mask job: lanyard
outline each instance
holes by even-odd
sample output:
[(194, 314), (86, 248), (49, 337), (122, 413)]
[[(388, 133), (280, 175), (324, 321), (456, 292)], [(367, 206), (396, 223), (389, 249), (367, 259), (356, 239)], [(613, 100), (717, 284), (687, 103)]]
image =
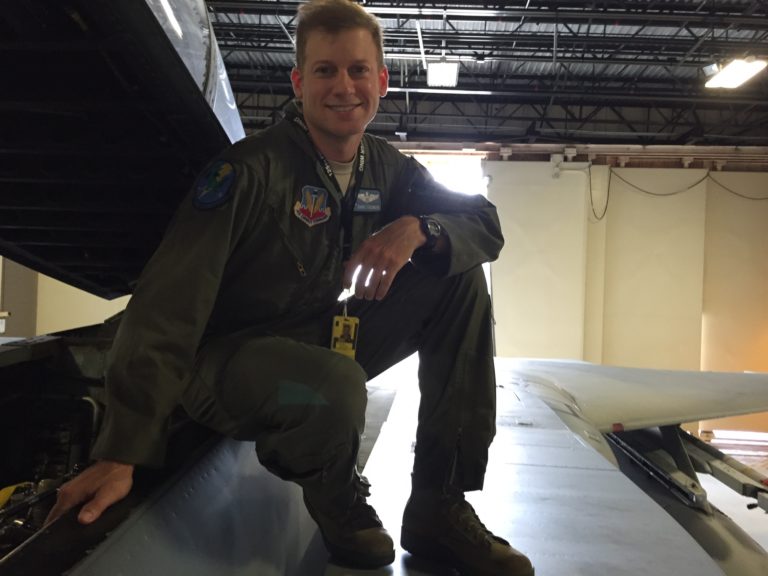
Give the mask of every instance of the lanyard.
[(358, 152), (357, 167), (352, 189), (348, 190), (346, 196), (342, 190), (327, 159), (314, 144), (307, 126), (302, 118), (297, 115), (292, 115), (291, 119), (303, 130), (314, 150), (318, 160), (330, 181), (334, 185), (342, 200), (342, 206), (343, 254), (343, 261), (347, 261), (351, 257), (353, 211), (362, 182), (366, 161), (365, 142), (361, 139)]

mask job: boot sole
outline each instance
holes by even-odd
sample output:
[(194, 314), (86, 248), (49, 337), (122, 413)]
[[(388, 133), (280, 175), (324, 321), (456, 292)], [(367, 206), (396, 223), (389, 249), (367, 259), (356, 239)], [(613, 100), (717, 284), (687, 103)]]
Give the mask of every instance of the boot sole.
[[(457, 569), (462, 576), (497, 576), (496, 574), (488, 573), (478, 575), (477, 569), (468, 567), (459, 559), (455, 555), (452, 550), (448, 547), (432, 542), (425, 543), (422, 535), (414, 532), (403, 526), (401, 529), (401, 547), (413, 555), (421, 557), (441, 563), (448, 563), (453, 567)], [(534, 569), (525, 573), (521, 573), (515, 576), (535, 576), (535, 570)]]
[(375, 556), (337, 547), (323, 539), (326, 547), (330, 554), (331, 560), (346, 567), (364, 569), (377, 569), (392, 564), (395, 558), (395, 549)]

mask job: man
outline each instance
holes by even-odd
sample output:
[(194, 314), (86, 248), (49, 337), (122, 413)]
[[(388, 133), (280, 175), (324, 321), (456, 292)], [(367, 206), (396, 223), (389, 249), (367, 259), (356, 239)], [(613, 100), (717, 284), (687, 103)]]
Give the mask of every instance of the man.
[[(515, 576), (534, 574), (529, 560), (484, 527), (462, 494), (482, 487), (488, 448), (495, 430), (495, 395), (489, 305), (481, 263), (495, 258), (503, 243), (495, 208), (483, 198), (454, 194), (437, 185), (420, 165), (365, 132), (388, 88), (378, 21), (349, 0), (316, 0), (300, 8), (297, 32), (297, 65), (290, 75), (297, 101), (288, 107), (284, 121), (229, 148), (202, 173), (142, 276), (115, 338), (107, 374), (108, 412), (93, 454), (98, 462), (62, 488), (50, 519), (83, 502), (78, 519), (87, 524), (130, 491), (134, 465), (159, 465), (163, 462), (169, 413), (180, 402), (193, 418), (226, 435), (255, 441), (259, 460), (274, 474), (302, 485), (305, 503), (334, 559), (353, 566), (374, 568), (393, 562), (394, 543), (367, 502), (355, 466), (364, 423), (367, 380), (418, 350), (421, 397), (411, 496), (404, 512), (401, 544), (412, 554), (449, 562), (465, 574)], [(355, 360), (332, 349), (331, 324), (356, 335)], [(344, 287), (356, 295), (344, 308), (337, 301)]]

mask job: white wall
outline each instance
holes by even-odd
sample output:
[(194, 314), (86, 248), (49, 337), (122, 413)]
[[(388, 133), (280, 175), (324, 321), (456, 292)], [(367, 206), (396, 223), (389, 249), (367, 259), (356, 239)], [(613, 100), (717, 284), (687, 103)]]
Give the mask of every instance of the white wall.
[(99, 323), (123, 310), (127, 304), (129, 297), (127, 296), (111, 300), (104, 299), (70, 286), (52, 278), (40, 274), (38, 280), (36, 334), (47, 334), (63, 330)]
[[(598, 165), (584, 172), (560, 171), (560, 178), (554, 178), (551, 163), (485, 162), (486, 173), (491, 176), (487, 195), (497, 205), (507, 242), (499, 261), (491, 265), (497, 350), (499, 356), (574, 358), (605, 364), (656, 368), (727, 371), (768, 371), (768, 201), (751, 201), (731, 193), (763, 198), (768, 196), (768, 173), (714, 173), (710, 179), (702, 169), (614, 169)], [(699, 423), (700, 430), (727, 429), (768, 430), (768, 414)]]
[[(747, 200), (728, 193), (718, 184), (710, 182), (707, 193), (706, 259), (703, 304), (702, 368), (708, 370), (731, 371), (747, 370), (768, 372), (768, 202)], [(768, 196), (768, 181), (765, 174), (737, 173), (716, 173), (714, 179), (736, 192), (751, 192), (756, 196)], [(757, 414), (743, 417), (701, 422), (701, 430), (731, 429), (750, 430), (765, 430), (768, 414)]]
[(31, 337), (36, 335), (37, 307), (37, 274), (30, 270), (4, 257), (0, 263), (3, 269), (2, 278), (0, 308), (10, 314), (6, 321), (4, 337)]
[[(705, 285), (703, 305), (703, 334), (704, 368), (715, 370), (745, 370), (768, 371), (768, 262), (768, 201), (749, 201), (727, 193), (713, 182), (707, 192), (707, 209)], [(732, 190), (760, 192), (762, 196), (768, 195), (768, 182), (764, 174), (719, 173), (714, 177)]]
[(551, 164), (531, 162), (486, 162), (484, 168), (489, 178), (488, 197), (499, 208), (506, 243), (498, 262), (492, 265), (492, 290), (496, 323), (495, 337), (497, 356), (510, 356), (582, 358), (584, 351), (584, 330), (587, 236), (587, 179), (585, 171), (562, 171), (556, 179)]
[[(698, 170), (669, 170), (623, 169), (617, 171), (627, 182), (613, 175), (606, 227), (603, 347), (602, 360), (604, 364), (671, 369), (699, 369), (701, 364), (701, 334), (706, 186), (703, 182), (689, 189), (691, 185), (701, 180), (706, 172)], [(674, 194), (667, 196), (655, 196), (642, 192), (637, 187), (659, 194)]]
[(107, 300), (93, 295), (31, 270), (10, 260), (0, 258), (0, 310), (9, 312), (4, 337), (30, 337), (100, 323), (124, 309), (128, 301), (128, 296), (112, 300)]
[[(581, 358), (606, 364), (677, 369), (768, 370), (768, 201), (754, 202), (727, 193), (700, 169), (613, 169), (596, 165), (590, 170), (561, 171), (556, 179), (550, 163), (488, 161), (483, 168), (490, 177), (489, 197), (498, 207), (507, 243), (498, 262), (491, 265), (498, 355)], [(768, 196), (768, 173), (716, 173), (712, 176), (739, 193)], [(607, 197), (608, 211), (600, 220)]]

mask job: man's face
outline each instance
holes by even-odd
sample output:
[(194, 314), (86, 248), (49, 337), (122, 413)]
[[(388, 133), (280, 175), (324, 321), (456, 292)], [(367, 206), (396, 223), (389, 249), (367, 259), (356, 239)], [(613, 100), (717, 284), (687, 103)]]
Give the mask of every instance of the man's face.
[[(303, 70), (292, 70), (291, 78), (295, 95), (302, 100), (305, 119), (315, 139), (339, 141), (359, 137), (376, 114), (380, 98), (386, 95), (388, 79), (387, 67), (379, 69), (377, 48), (369, 31), (361, 28), (342, 31), (337, 34), (330, 34), (322, 30), (314, 30), (308, 34)], [(322, 147), (322, 142), (315, 143)]]

